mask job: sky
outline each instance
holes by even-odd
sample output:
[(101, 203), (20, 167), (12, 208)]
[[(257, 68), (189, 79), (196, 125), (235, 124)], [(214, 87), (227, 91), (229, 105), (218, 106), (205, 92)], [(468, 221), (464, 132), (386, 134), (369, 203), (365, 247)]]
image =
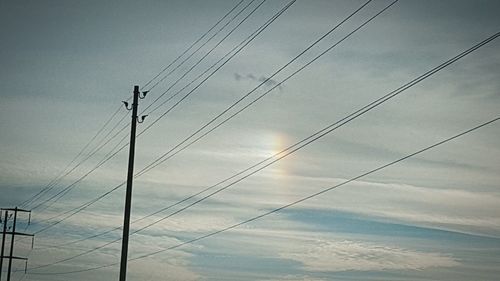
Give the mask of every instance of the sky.
[[(500, 125), (495, 122), (420, 154), (289, 207), (209, 237), (198, 239), (324, 190), (500, 116), (500, 38), (485, 45), (386, 102), (268, 166), (255, 165), (289, 147), (403, 85), (500, 31), (499, 1), (432, 1), (400, 0), (358, 30), (359, 26), (393, 1), (345, 1), (297, 0), (247, 44), (240, 44), (291, 1), (287, 0), (197, 1), (0, 1), (0, 86), (0, 206), (32, 208), (31, 225), (26, 225), (27, 215), (19, 214), (18, 230), (36, 234), (33, 250), (28, 239), (16, 240), (15, 255), (29, 257), (28, 274), (23, 274), (24, 264), (15, 260), (13, 280), (118, 280), (121, 230), (109, 231), (122, 225), (127, 167), (130, 114), (120, 102), (131, 97), (134, 85), (150, 92), (139, 104), (139, 113), (149, 115), (138, 127), (134, 172), (138, 172), (163, 155), (170, 156), (133, 180), (132, 221), (151, 215), (131, 225), (131, 232), (144, 228), (130, 237), (128, 269), (128, 280), (497, 280), (500, 275)], [(222, 112), (222, 116), (195, 136), (199, 136), (232, 114), (236, 115), (181, 151), (177, 145)], [(116, 187), (114, 191), (72, 216), (66, 214)], [(21, 205), (43, 189), (48, 191), (28, 204)], [(115, 240), (112, 244), (84, 254), (90, 250)], [(190, 45), (208, 31), (191, 49)], [(203, 198), (222, 187), (219, 193)], [(354, 16), (342, 21), (362, 6)]]

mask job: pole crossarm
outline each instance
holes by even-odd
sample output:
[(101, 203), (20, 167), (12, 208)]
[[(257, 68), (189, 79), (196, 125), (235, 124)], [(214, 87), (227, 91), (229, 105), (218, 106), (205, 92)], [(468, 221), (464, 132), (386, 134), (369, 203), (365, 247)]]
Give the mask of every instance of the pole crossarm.
[(6, 258), (20, 260), (28, 260), (28, 258), (23, 257), (11, 256), (13, 257), (9, 256), (0, 256), (0, 258), (4, 259)]
[(11, 211), (16, 213), (18, 212), (22, 212), (29, 213), (28, 224), (32, 223), (31, 222), (31, 210), (21, 209), (20, 209), (16, 207), (14, 208), (0, 208), (1, 211), (7, 211), (5, 212)]
[(19, 232), (5, 232), (5, 234), (12, 235), (28, 236), (34, 237), (34, 234), (23, 233)]
[(28, 258), (23, 257), (11, 256), (0, 256), (0, 260), (2, 260), (6, 258), (8, 258), (10, 260), (23, 260), (25, 261), (25, 265), (24, 272), (25, 273), (27, 272), (27, 268)]
[(28, 210), (16, 208), (0, 208), (0, 210), (5, 211), (16, 211), (17, 209), (17, 212), (24, 212), (31, 213), (31, 210)]

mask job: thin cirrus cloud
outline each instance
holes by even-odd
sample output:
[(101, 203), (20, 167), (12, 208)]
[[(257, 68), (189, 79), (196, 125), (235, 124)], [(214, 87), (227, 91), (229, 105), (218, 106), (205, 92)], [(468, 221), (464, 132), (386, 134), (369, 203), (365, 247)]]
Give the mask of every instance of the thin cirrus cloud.
[[(130, 263), (130, 280), (164, 280), (166, 273), (174, 280), (359, 280), (387, 279), (494, 280), (497, 275), (500, 199), (498, 191), (498, 126), (491, 126), (441, 148), (308, 201), (283, 212), (181, 248)], [(0, 181), (2, 206), (26, 200), (59, 173), (133, 88), (178, 55), (201, 32), (235, 2), (225, 1), (151, 1), (145, 3), (88, 1), (80, 3), (10, 2), (6, 7), (7, 15), (0, 20), (7, 28), (0, 31), (7, 44), (0, 45), (0, 56), (6, 66), (0, 70), (5, 99), (0, 104)], [(337, 48), (199, 142), (135, 181), (133, 220), (181, 200), (252, 165), (354, 111), (497, 31), (498, 1), (407, 1), (401, 1)], [(498, 115), (498, 43), (493, 42), (385, 105), (215, 196), (132, 237), (131, 255), (144, 254), (171, 246), (239, 222), (326, 188)], [(277, 85), (292, 69), (268, 79), (274, 72), (362, 3), (354, 1), (316, 1), (299, 1), (193, 95), (138, 140), (136, 166), (139, 170), (257, 85), (266, 82), (252, 97)], [(35, 247), (79, 239), (122, 224), (123, 189), (38, 236)], [(37, 220), (48, 218), (94, 198), (125, 180), (126, 151), (89, 176), (46, 212), (34, 212), (32, 230), (43, 227)], [(31, 252), (29, 265), (38, 265), (66, 258), (121, 236), (120, 230), (64, 249)], [(261, 10), (201, 65), (208, 67), (287, 1), (267, 1)], [(110, 247), (46, 269), (50, 272), (81, 269), (118, 261), (119, 242)], [(296, 69), (387, 2), (377, 0), (341, 29), (289, 67)], [(111, 280), (117, 277), (116, 267), (81, 274), (54, 276), (30, 275), (28, 280)], [(71, 183), (93, 166), (90, 162), (62, 182), (60, 188)], [(133, 230), (170, 213), (174, 208), (135, 225)], [(148, 95), (155, 97), (170, 84), (168, 79)], [(142, 100), (141, 107), (152, 99)]]

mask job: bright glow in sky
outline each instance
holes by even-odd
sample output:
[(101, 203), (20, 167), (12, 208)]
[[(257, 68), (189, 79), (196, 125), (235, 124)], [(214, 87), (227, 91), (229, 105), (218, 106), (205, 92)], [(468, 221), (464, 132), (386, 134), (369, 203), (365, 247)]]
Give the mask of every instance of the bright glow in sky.
[[(394, 98), (263, 169), (270, 160), (246, 170), (333, 123), (500, 31), (499, 2), (492, 0), (398, 1), (368, 24), (282, 84), (278, 84), (392, 2), (374, 0), (271, 79), (266, 79), (366, 2), (357, 1), (298, 0), (190, 95), (182, 99), (207, 75), (203, 73), (291, 1), (245, 0), (176, 63), (147, 86), (143, 86), (178, 56), (239, 1), (159, 1), (2, 1), (0, 16), (0, 84), (2, 88), (0, 108), (0, 207), (13, 207), (32, 197), (61, 173), (68, 173), (56, 186), (26, 208), (33, 208), (33, 223), (27, 229), (22, 216), (19, 228), (34, 233), (60, 220), (53, 217), (77, 207), (120, 185), (126, 178), (128, 146), (94, 170), (113, 149), (127, 144), (129, 112), (122, 108), (90, 146), (67, 168), (71, 161), (129, 96), (135, 84), (146, 90), (159, 81), (139, 106), (150, 115), (137, 131), (152, 126), (136, 140), (136, 173), (172, 149), (175, 154), (134, 180), (132, 221), (151, 215), (131, 225), (131, 232), (147, 227), (131, 236), (129, 257), (156, 254), (129, 262), (128, 280), (497, 280), (500, 275), (500, 126), (496, 122), (405, 161), (268, 216), (193, 243), (178, 245), (246, 220), (337, 184), (500, 116), (500, 38), (489, 43)], [(67, 273), (119, 262), (121, 229), (123, 208), (124, 190), (122, 186), (82, 211), (37, 234), (33, 251), (26, 240), (16, 241), (16, 255), (29, 257), (28, 275), (22, 274), (23, 264), (15, 261), (14, 280), (118, 280), (118, 265), (87, 271)], [(222, 112), (222, 117), (195, 136), (201, 135), (235, 113), (234, 117), (183, 150), (175, 146)], [(72, 188), (59, 199), (35, 206), (68, 187)], [(224, 189), (194, 206), (188, 205), (220, 188)], [(116, 134), (113, 139), (94, 154), (89, 151)], [(98, 250), (81, 254), (114, 240), (118, 241)], [(84, 241), (52, 247), (90, 237)], [(181, 64), (199, 45), (200, 49)], [(241, 102), (223, 111), (244, 96)]]

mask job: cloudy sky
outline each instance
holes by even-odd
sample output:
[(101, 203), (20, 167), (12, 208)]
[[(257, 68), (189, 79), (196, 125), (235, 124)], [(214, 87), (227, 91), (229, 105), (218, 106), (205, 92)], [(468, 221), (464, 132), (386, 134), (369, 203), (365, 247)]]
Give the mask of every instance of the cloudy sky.
[[(134, 179), (132, 221), (147, 217), (133, 224), (129, 248), (128, 280), (496, 280), (500, 274), (500, 125), (496, 122), (411, 158), (270, 215), (195, 242), (190, 241), (260, 215), (343, 182), (500, 116), (500, 39), (496, 39), (370, 111), (272, 164), (273, 156), (401, 86), (500, 31), (499, 1), (432, 1), (400, 0), (364, 26), (357, 28), (393, 2), (384, 0), (362, 1), (279, 0), (205, 1), (1, 1), (0, 5), (0, 87), (0, 207), (15, 207), (43, 190), (47, 191), (23, 207), (32, 209), (32, 224), (27, 227), (25, 214), (20, 215), (20, 230), (37, 234), (33, 251), (28, 240), (17, 240), (15, 255), (29, 256), (28, 274), (22, 274), (23, 262), (15, 262), (14, 280), (118, 280), (121, 227), (128, 154), (129, 113), (120, 104), (131, 96), (134, 84), (151, 91), (138, 107), (148, 117), (138, 128), (135, 169), (137, 173), (152, 163), (159, 163)], [(72, 211), (111, 190), (115, 190), (76, 214)], [(201, 128), (199, 141), (177, 145)], [(207, 127), (201, 127), (221, 113), (225, 113)], [(177, 60), (149, 84), (151, 80), (173, 61)]]

